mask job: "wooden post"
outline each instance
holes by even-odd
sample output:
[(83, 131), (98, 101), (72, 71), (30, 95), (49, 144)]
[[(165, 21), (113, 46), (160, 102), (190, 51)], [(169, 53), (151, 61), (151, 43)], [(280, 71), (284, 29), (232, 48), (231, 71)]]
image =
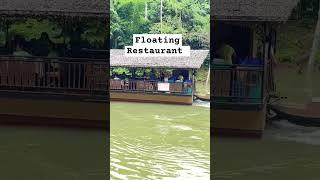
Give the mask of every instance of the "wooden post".
[(263, 67), (262, 84), (262, 90), (261, 97), (263, 101), (266, 94), (266, 84), (267, 84), (266, 82), (268, 78), (267, 79), (267, 75), (266, 72), (267, 74), (268, 54), (269, 46), (268, 37), (269, 33), (268, 33), (269, 31), (268, 26), (265, 22), (264, 27), (264, 41), (263, 58)]
[(192, 101), (194, 98), (194, 94), (196, 90), (195, 74), (195, 70), (193, 68), (192, 70)]

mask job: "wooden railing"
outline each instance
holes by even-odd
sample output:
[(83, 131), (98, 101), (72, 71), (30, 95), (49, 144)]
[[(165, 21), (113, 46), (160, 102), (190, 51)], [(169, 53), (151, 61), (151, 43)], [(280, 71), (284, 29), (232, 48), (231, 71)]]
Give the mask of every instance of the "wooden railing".
[(119, 80), (111, 79), (110, 82), (110, 90), (116, 92), (114, 91), (131, 92), (141, 92), (162, 93), (168, 93), (186, 95), (192, 95), (192, 83), (185, 83), (181, 82), (167, 83), (168, 87), (170, 88), (166, 90), (162, 89), (159, 89), (159, 83), (165, 83), (160, 81), (144, 80)]
[(106, 96), (108, 89), (108, 72), (109, 72), (107, 64), (105, 60), (58, 58), (28, 57), (0, 56), (0, 88), (1, 92), (39, 93), (48, 95), (59, 94), (66, 96), (66, 95), (79, 96)]
[(238, 66), (227, 67), (218, 65), (213, 67), (213, 72), (212, 91), (211, 91), (214, 102), (225, 103), (230, 103), (228, 102), (237, 103), (260, 103), (263, 101), (264, 97), (263, 81), (264, 77), (263, 78), (264, 71), (262, 66), (250, 67)]

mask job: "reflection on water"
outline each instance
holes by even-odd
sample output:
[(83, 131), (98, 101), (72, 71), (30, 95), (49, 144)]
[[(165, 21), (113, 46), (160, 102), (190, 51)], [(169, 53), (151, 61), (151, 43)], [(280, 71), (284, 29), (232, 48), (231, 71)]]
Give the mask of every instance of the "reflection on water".
[(193, 106), (198, 106), (203, 107), (210, 108), (210, 102), (207, 101), (195, 100), (193, 104)]
[(215, 180), (229, 180), (233, 179), (242, 180), (267, 180), (274, 179), (278, 180), (287, 179), (293, 179), (297, 180), (304, 179), (317, 179), (320, 175), (319, 171), (320, 167), (320, 158), (319, 154), (320, 150), (320, 129), (316, 127), (304, 127), (293, 124), (285, 120), (280, 121), (276, 121), (266, 127), (263, 139), (223, 138), (217, 138), (213, 142), (213, 154), (216, 155), (214, 159), (216, 166), (213, 174)]
[(41, 180), (92, 180), (105, 179), (109, 176), (106, 170), (106, 160), (101, 157), (105, 157), (106, 141), (106, 132), (97, 130), (72, 129), (66, 128), (26, 127), (11, 127), (1, 126), (0, 147), (0, 180), (16, 180), (20, 179)]
[(204, 180), (209, 179), (210, 160), (209, 137), (209, 109), (201, 107), (151, 104), (112, 103), (111, 108), (111, 179), (184, 179)]

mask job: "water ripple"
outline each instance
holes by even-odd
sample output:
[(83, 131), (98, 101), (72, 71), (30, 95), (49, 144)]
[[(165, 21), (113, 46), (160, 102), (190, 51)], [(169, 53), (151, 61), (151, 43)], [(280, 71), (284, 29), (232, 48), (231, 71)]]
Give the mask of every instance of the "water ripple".
[[(136, 144), (129, 143), (126, 138), (121, 138), (125, 141), (117, 141), (112, 143), (111, 150), (111, 177), (118, 179), (142, 179), (142, 177), (149, 179), (168, 179), (172, 178), (177, 179), (209, 179), (209, 153), (198, 149), (179, 147), (171, 147), (167, 145), (140, 146)], [(121, 147), (116, 144), (122, 144), (122, 147)]]

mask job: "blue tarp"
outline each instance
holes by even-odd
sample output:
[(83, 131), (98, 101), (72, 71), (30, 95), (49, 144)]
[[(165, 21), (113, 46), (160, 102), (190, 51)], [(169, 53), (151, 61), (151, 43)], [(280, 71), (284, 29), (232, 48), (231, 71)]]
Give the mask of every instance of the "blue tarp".
[(262, 63), (263, 61), (257, 58), (252, 58), (246, 57), (248, 58), (240, 58), (239, 60), (239, 64), (242, 65), (262, 65)]

